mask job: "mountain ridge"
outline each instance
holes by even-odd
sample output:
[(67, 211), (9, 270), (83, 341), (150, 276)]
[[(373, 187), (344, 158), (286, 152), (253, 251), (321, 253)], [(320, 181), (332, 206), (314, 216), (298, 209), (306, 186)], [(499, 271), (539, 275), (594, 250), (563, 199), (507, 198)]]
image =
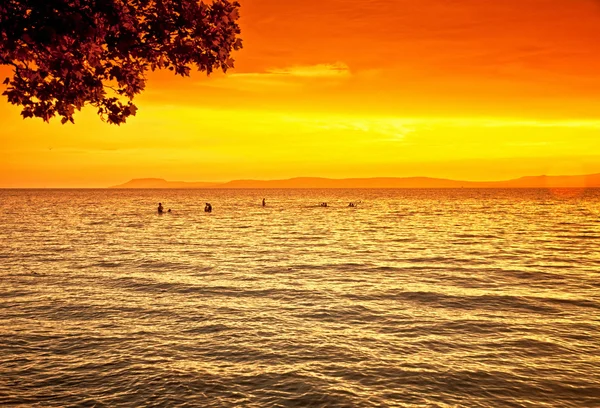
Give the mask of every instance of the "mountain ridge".
[(125, 183), (110, 187), (114, 189), (280, 189), (303, 188), (600, 188), (600, 173), (584, 175), (564, 176), (524, 176), (519, 178), (502, 181), (466, 181), (427, 177), (385, 177), (336, 179), (317, 177), (299, 177), (277, 180), (260, 180), (244, 179), (225, 182), (192, 182), (170, 181), (158, 178), (151, 178), (133, 179)]

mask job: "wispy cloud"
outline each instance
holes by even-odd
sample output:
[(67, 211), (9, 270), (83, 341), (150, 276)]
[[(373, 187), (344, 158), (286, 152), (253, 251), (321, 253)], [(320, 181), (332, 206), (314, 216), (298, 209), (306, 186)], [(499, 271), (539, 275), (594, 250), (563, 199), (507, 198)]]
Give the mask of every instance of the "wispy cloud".
[(283, 116), (280, 120), (295, 127), (311, 132), (327, 132), (347, 134), (362, 134), (369, 135), (370, 140), (383, 140), (375, 135), (383, 136), (385, 140), (391, 140), (398, 141), (403, 139), (408, 135), (416, 130), (414, 120), (408, 119), (365, 117), (351, 117), (331, 116), (323, 118), (314, 118), (303, 116)]
[(566, 128), (589, 129), (600, 129), (600, 120), (571, 120), (567, 119), (561, 120), (539, 120), (531, 119), (527, 120), (515, 118), (437, 118), (429, 119), (425, 118), (423, 119), (414, 119), (415, 123), (424, 124), (431, 124), (452, 127), (460, 127), (499, 128)]
[(351, 75), (350, 69), (346, 64), (339, 62), (329, 64), (320, 64), (308, 66), (295, 66), (284, 68), (274, 68), (267, 70), (267, 75), (278, 76), (289, 76), (303, 78), (331, 78), (350, 77)]
[(312, 83), (327, 84), (335, 84), (342, 80), (346, 80), (352, 76), (350, 68), (345, 64), (341, 62), (329, 63), (311, 65), (303, 65), (284, 67), (278, 67), (270, 68), (263, 72), (251, 72), (233, 73), (226, 76), (214, 77), (207, 80), (203, 80), (200, 85), (220, 88), (241, 90), (246, 91), (265, 91), (263, 90), (275, 91), (279, 90), (288, 91), (292, 88), (298, 88)]

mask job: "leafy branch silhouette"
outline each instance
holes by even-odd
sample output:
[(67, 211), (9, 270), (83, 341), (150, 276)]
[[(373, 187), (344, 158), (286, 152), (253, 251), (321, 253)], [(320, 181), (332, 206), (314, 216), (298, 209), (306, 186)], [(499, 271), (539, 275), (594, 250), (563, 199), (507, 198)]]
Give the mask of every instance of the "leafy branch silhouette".
[(135, 116), (137, 108), (132, 99), (145, 89), (147, 72), (166, 68), (181, 76), (188, 76), (193, 68), (208, 74), (219, 69), (225, 72), (235, 65), (231, 53), (242, 48), (238, 23), (240, 5), (237, 1), (217, 0), (206, 3), (195, 0), (5, 0), (0, 3), (0, 64), (13, 67), (13, 75), (2, 82), (8, 87), (3, 93), (11, 103), (22, 107), (21, 115), (25, 118), (37, 117), (47, 122), (58, 114), (62, 123), (74, 122), (73, 114), (88, 104), (94, 106), (101, 119), (112, 124), (124, 124), (129, 116)]

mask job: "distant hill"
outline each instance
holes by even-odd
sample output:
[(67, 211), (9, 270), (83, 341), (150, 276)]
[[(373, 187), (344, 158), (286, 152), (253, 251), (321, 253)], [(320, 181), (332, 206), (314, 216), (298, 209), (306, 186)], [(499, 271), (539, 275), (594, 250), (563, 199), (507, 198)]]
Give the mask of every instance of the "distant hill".
[(264, 181), (256, 180), (237, 180), (222, 184), (219, 188), (260, 188), (271, 189), (300, 188), (460, 188), (465, 182), (440, 179), (420, 177), (413, 178), (361, 178), (339, 179), (317, 178), (296, 178), (284, 180), (268, 180)]
[(213, 188), (222, 183), (206, 182), (174, 182), (156, 178), (146, 178), (142, 179), (135, 179), (123, 184), (111, 187), (109, 188), (134, 189), (165, 189), (180, 188), (184, 189)]
[(111, 188), (134, 189), (164, 189), (168, 188), (195, 189), (209, 188), (214, 189), (277, 189), (300, 188), (600, 188), (600, 173), (591, 175), (569, 176), (531, 176), (505, 181), (479, 182), (461, 181), (423, 177), (397, 178), (359, 178), (339, 179), (317, 178), (296, 178), (281, 180), (236, 180), (224, 183), (204, 182), (174, 182), (156, 178), (140, 179), (135, 179), (128, 182)]

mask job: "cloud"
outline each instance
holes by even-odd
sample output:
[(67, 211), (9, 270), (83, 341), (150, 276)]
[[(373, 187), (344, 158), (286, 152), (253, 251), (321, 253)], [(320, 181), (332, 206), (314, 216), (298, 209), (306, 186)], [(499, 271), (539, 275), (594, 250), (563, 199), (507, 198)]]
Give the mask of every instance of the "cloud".
[(350, 77), (351, 73), (349, 68), (346, 64), (339, 62), (329, 64), (320, 64), (308, 66), (294, 66), (286, 68), (275, 68), (267, 70), (267, 75), (278, 76), (289, 76), (303, 78), (331, 78)]
[(279, 68), (280, 67), (270, 68), (263, 72), (256, 72), (234, 73), (224, 76), (214, 77), (202, 81), (199, 85), (204, 86), (245, 91), (288, 91), (293, 88), (300, 88), (311, 83), (328, 84), (337, 84), (341, 80), (346, 80), (352, 76), (349, 66), (341, 62), (334, 63), (328, 63), (312, 65), (302, 65)]
[[(314, 118), (303, 116), (286, 116), (281, 119), (297, 128), (300, 128), (310, 132), (329, 132), (345, 134), (352, 133), (369, 135), (370, 139), (379, 141), (383, 140), (398, 141), (402, 140), (408, 135), (415, 132), (414, 121), (410, 119), (367, 117), (352, 117), (330, 116), (322, 118)], [(375, 135), (383, 136), (383, 139), (377, 136)]]
[(459, 127), (502, 128), (559, 128), (568, 129), (572, 128), (583, 129), (592, 129), (590, 130), (600, 129), (600, 120), (533, 120), (535, 119), (528, 120), (508, 118), (445, 118), (437, 119), (420, 119), (419, 121), (424, 124), (432, 124), (453, 127)]

